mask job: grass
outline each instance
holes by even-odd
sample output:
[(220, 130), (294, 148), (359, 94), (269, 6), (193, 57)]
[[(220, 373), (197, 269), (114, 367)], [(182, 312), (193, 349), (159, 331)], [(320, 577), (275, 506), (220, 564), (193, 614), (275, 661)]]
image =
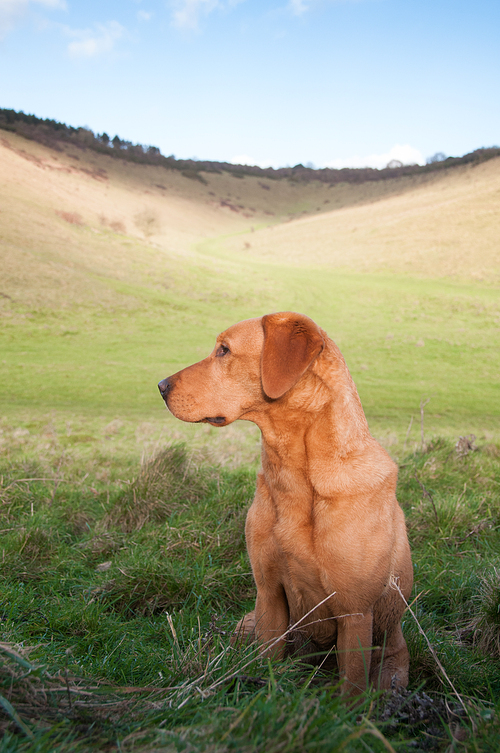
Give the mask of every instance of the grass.
[[(257, 657), (251, 648), (230, 648), (229, 636), (239, 616), (250, 607), (255, 594), (243, 539), (245, 513), (254, 490), (255, 472), (248, 468), (225, 468), (207, 462), (205, 454), (174, 443), (136, 466), (126, 454), (109, 465), (100, 448), (86, 454), (77, 444), (68, 449), (54, 437), (51, 454), (33, 454), (19, 441), (0, 467), (2, 558), (0, 567), (2, 636), (0, 674), (4, 703), (2, 751), (103, 750), (249, 750), (408, 750), (446, 750), (455, 734), (455, 750), (494, 750), (499, 729), (496, 717), (500, 687), (498, 647), (500, 625), (485, 583), (498, 583), (500, 447), (490, 443), (461, 456), (448, 440), (433, 441), (422, 451), (411, 452), (401, 463), (399, 497), (407, 516), (416, 574), (414, 614), (431, 644), (431, 651), (413, 616), (406, 614), (404, 628), (411, 654), (411, 691), (395, 704), (368, 695), (357, 709), (350, 710), (340, 701), (335, 676), (297, 660), (271, 664)], [(445, 669), (447, 678), (437, 666), (434, 651)]]
[[(274, 310), (304, 310), (327, 330), (340, 346), (354, 378), (373, 430), (382, 435), (397, 426), (404, 433), (413, 414), (415, 421), (411, 437), (417, 437), (420, 399), (432, 398), (426, 409), (429, 429), (441, 434), (499, 435), (500, 393), (497, 375), (500, 370), (498, 342), (500, 306), (496, 290), (486, 286), (385, 276), (371, 277), (327, 271), (281, 269), (273, 278), (268, 271), (266, 286), (258, 287), (266, 272), (263, 268), (242, 265), (238, 274), (229, 267), (224, 274), (226, 298), (209, 293), (217, 289), (218, 274), (205, 270), (202, 280), (193, 271), (190, 295), (175, 291), (163, 296), (141, 285), (127, 287), (128, 306), (97, 309), (89, 306), (74, 310), (25, 309), (3, 301), (4, 318), (0, 339), (0, 395), (6, 416), (11, 412), (64, 411), (110, 415), (110, 419), (132, 415), (159, 419), (162, 406), (155, 385), (161, 378), (210, 353), (217, 333), (238, 320)], [(253, 296), (244, 296), (242, 279), (254, 279)]]

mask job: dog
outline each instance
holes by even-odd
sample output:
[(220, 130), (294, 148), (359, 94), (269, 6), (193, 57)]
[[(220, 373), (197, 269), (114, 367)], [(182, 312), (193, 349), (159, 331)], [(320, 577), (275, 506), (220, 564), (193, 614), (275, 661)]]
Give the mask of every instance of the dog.
[(408, 682), (409, 655), (400, 624), (412, 587), (412, 564), (403, 511), (396, 500), (397, 466), (371, 435), (354, 382), (338, 347), (314, 321), (302, 314), (283, 311), (236, 323), (217, 337), (214, 350), (207, 358), (159, 382), (159, 390), (170, 412), (180, 420), (223, 427), (238, 419), (253, 421), (262, 432), (262, 466), (257, 478), (256, 494), (247, 516), (245, 531), (247, 547), (257, 590), (255, 609), (240, 620), (234, 637), (258, 641), (269, 654), (282, 658), (297, 632), (320, 652), (335, 652), (344, 694), (354, 696), (371, 686), (381, 689), (405, 688)]

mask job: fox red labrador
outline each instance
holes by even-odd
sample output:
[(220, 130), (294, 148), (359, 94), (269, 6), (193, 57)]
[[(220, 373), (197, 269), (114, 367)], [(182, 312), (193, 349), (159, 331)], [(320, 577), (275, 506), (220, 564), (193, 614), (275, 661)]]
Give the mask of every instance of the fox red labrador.
[(258, 475), (256, 494), (246, 520), (246, 540), (257, 591), (255, 610), (240, 620), (235, 635), (258, 640), (269, 653), (281, 657), (290, 645), (292, 633), (306, 639), (317, 651), (335, 651), (345, 693), (355, 695), (370, 685), (387, 690), (407, 686), (409, 657), (400, 622), (412, 587), (412, 565), (403, 512), (396, 499), (397, 466), (371, 435), (355, 386), (337, 345), (307, 316), (285, 311), (237, 323), (218, 336), (210, 356), (160, 382), (159, 391), (173, 415), (186, 422), (205, 422), (221, 428), (238, 419), (255, 422), (262, 432), (262, 469)]

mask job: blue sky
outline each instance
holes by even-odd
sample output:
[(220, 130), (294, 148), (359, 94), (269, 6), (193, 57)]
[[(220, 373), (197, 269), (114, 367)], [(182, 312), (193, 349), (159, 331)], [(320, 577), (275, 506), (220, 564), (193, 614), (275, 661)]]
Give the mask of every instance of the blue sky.
[(381, 167), (393, 157), (406, 162), (423, 161), (437, 151), (456, 157), (481, 146), (500, 145), (500, 2), (493, 0), (208, 0), (0, 0), (0, 106), (48, 117), (143, 144), (158, 146), (167, 155), (278, 166), (313, 163), (316, 167), (372, 164)]

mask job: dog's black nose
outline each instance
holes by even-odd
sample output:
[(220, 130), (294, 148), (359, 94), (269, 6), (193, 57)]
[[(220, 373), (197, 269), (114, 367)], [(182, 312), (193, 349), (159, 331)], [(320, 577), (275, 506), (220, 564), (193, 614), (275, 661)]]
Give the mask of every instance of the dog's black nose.
[(168, 378), (166, 378), (159, 382), (158, 387), (161, 394), (164, 399), (165, 399), (168, 393), (172, 386)]

